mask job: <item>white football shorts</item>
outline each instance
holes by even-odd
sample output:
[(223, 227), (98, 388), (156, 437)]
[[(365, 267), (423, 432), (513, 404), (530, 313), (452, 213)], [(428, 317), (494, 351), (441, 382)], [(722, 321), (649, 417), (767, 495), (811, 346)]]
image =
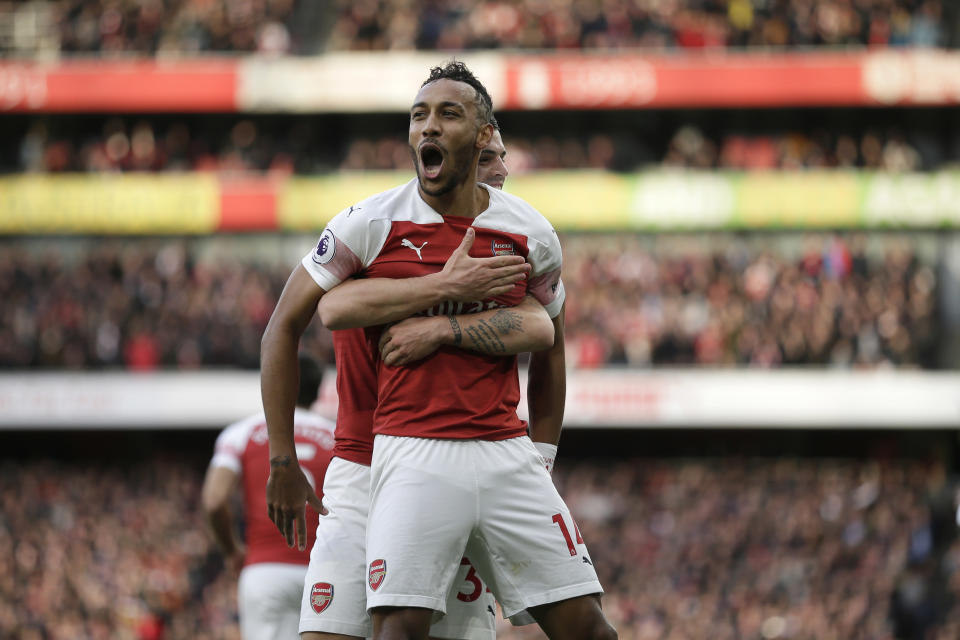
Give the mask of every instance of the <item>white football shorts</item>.
[(531, 440), (526, 436), (500, 441), (433, 439), (376, 435), (372, 465), (371, 508), (367, 536), (367, 604), (370, 608), (382, 606), (423, 607), (446, 612), (448, 590), (456, 577), (457, 562), (467, 548), (470, 561), (487, 581), (507, 617), (514, 617), (526, 608), (603, 592), (582, 537)]
[[(299, 632), (314, 631), (364, 637), (372, 637), (372, 623), (366, 607), (366, 583), (365, 540), (369, 502), (370, 467), (335, 457), (331, 460), (325, 476), (323, 503), (329, 514), (320, 517), (315, 545), (311, 551), (310, 562), (302, 588), (299, 623)], [(480, 580), (475, 569), (458, 557), (454, 563), (456, 577), (447, 595), (447, 615), (431, 627), (430, 637), (470, 640), (493, 640), (495, 636), (495, 602), (488, 588)]]
[(295, 638), (298, 630), (304, 577), (308, 566), (282, 563), (259, 563), (244, 567), (240, 574), (238, 585), (238, 605), (241, 633), (244, 640), (266, 640), (276, 638)]

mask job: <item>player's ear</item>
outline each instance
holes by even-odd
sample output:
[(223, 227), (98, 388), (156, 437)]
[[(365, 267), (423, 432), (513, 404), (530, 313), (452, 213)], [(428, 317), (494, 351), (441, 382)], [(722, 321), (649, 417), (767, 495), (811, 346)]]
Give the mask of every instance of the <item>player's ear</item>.
[(487, 123), (480, 126), (477, 134), (476, 147), (481, 150), (491, 143), (494, 129), (493, 124)]

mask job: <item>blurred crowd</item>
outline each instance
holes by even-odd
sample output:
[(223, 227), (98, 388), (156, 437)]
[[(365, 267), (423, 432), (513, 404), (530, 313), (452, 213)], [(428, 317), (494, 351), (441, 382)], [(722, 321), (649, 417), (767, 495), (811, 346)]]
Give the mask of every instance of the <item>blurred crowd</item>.
[(814, 365), (834, 367), (935, 366), (938, 341), (937, 274), (906, 237), (810, 235), (779, 242), (772, 236), (719, 237), (619, 236), (570, 235), (564, 238), (564, 282), (568, 292), (566, 321), (570, 361), (580, 367), (626, 364), (633, 366), (667, 365), (744, 366), (767, 368), (788, 365)]
[(918, 149), (899, 131), (868, 131), (860, 135), (844, 134), (832, 135), (822, 131), (815, 134), (796, 132), (788, 132), (778, 135), (752, 135), (734, 134), (712, 139), (694, 126), (684, 126), (672, 138), (662, 159), (663, 166), (708, 169), (718, 168), (742, 170), (828, 168), (855, 168), (876, 169), (893, 172), (904, 172), (933, 168), (930, 161), (925, 162)]
[[(0, 161), (0, 171), (30, 173), (155, 171), (243, 171), (311, 174), (342, 170), (414, 170), (408, 144), (403, 135), (357, 136), (344, 140), (330, 139), (331, 131), (320, 131), (297, 121), (287, 126), (245, 119), (219, 122), (215, 128), (203, 123), (176, 121), (166, 123), (108, 118), (99, 130), (52, 127), (44, 120), (35, 120), (16, 134), (18, 141), (5, 160)], [(859, 168), (901, 172), (936, 169), (960, 162), (960, 140), (914, 132), (909, 138), (897, 128), (832, 133), (782, 129), (778, 133), (708, 132), (693, 124), (682, 125), (661, 142), (640, 130), (607, 133), (525, 136), (518, 132), (504, 131), (509, 169), (515, 175), (538, 170), (571, 169), (596, 169), (631, 171), (654, 166), (736, 170), (846, 168)]]
[(55, 6), (55, 24), (59, 33), (60, 51), (69, 54), (189, 54), (203, 52), (238, 52), (287, 53), (294, 49), (290, 31), (295, 17), (295, 0), (59, 0)]
[[(602, 235), (579, 234), (564, 237), (568, 364), (583, 368), (617, 365), (640, 367), (675, 365), (778, 367), (788, 365), (812, 365), (844, 368), (889, 366), (937, 368), (939, 290), (931, 252), (922, 250), (924, 235), (755, 235), (680, 236), (628, 234)], [(252, 259), (245, 245), (234, 245), (229, 237), (206, 243), (202, 240), (100, 241), (25, 245), (9, 239), (0, 246), (0, 321), (0, 367), (92, 368), (123, 367), (135, 369), (217, 367), (258, 368), (260, 338), (296, 257), (306, 253), (312, 238), (303, 237), (302, 247), (277, 250), (282, 259)], [(330, 333), (315, 320), (307, 335), (304, 348), (331, 363)], [(246, 244), (270, 244), (261, 238)]]
[[(953, 162), (934, 151), (925, 158), (917, 147), (897, 130), (834, 135), (821, 131), (814, 133), (797, 131), (772, 134), (723, 133), (711, 136), (692, 124), (679, 127), (664, 149), (656, 149), (630, 136), (618, 136), (600, 133), (587, 136), (542, 136), (527, 138), (506, 133), (507, 165), (513, 175), (540, 170), (571, 169), (598, 169), (630, 171), (649, 166), (731, 170), (860, 168), (899, 172), (905, 172), (936, 168), (941, 162)], [(345, 157), (339, 166), (341, 170), (384, 169), (413, 170), (406, 139), (387, 136), (378, 139), (358, 139), (350, 142)]]
[[(607, 593), (604, 608), (624, 638), (642, 640), (767, 638), (878, 640), (888, 638), (946, 639), (957, 637), (957, 601), (932, 612), (924, 627), (931, 635), (906, 635), (903, 611), (891, 611), (907, 570), (921, 570), (939, 562), (940, 549), (934, 549), (935, 499), (949, 490), (943, 466), (894, 460), (885, 462), (825, 460), (723, 458), (679, 461), (645, 459), (603, 464), (558, 465), (557, 483), (584, 533)], [(936, 628), (945, 608), (952, 611), (952, 624)], [(934, 606), (930, 593), (919, 598), (924, 606)], [(956, 536), (956, 522), (947, 535)]]
[[(553, 475), (584, 535), (605, 590), (604, 611), (624, 640), (734, 639), (955, 640), (959, 632), (956, 526), (939, 531), (939, 496), (950, 493), (943, 465), (906, 461), (776, 458), (623, 459), (617, 461), (561, 461)], [(197, 508), (202, 468), (159, 456), (134, 466), (116, 462), (100, 466), (7, 460), (0, 462), (0, 631), (1, 640), (153, 640), (237, 638), (235, 582), (222, 568)], [(511, 629), (501, 621), (500, 638), (542, 637), (534, 628)]]
[[(67, 258), (55, 249), (34, 252), (9, 242), (0, 251), (0, 333), (7, 337), (0, 342), (0, 367), (53, 367), (75, 369), (122, 367), (139, 370), (165, 368), (228, 367), (259, 368), (260, 339), (292, 266), (288, 264), (224, 261), (214, 258), (198, 258), (187, 251), (186, 241), (147, 241), (137, 242), (105, 242), (85, 249), (81, 257)], [(303, 348), (332, 363), (330, 335), (316, 320), (305, 335)]]
[[(940, 0), (561, 0), (484, 0), (480, 2), (423, 0), (338, 0), (334, 3), (312, 3), (293, 0), (148, 0), (66, 0), (53, 6), (53, 15), (45, 19), (60, 51), (67, 54), (175, 54), (209, 52), (306, 54), (322, 50), (435, 50), (516, 49), (547, 50), (644, 48), (650, 50), (691, 49), (727, 47), (800, 47), (825, 46), (918, 47), (954, 46), (957, 31), (953, 3)], [(17, 3), (0, 5), (0, 11), (12, 11)]]
[(618, 49), (638, 47), (658, 49), (725, 47), (790, 47), (859, 45), (931, 47), (948, 45), (950, 23), (944, 21), (944, 3), (939, 0), (568, 0), (547, 2), (543, 0), (499, 0), (439, 2), (432, 0), (338, 0), (339, 15), (329, 42), (330, 49), (390, 50), (419, 49), (455, 50), (500, 48), (517, 49)]
[(7, 459), (0, 462), (0, 637), (5, 640), (160, 640), (164, 639), (233, 640), (240, 637), (236, 617), (235, 582), (222, 572), (214, 544), (201, 525), (199, 498), (202, 477), (198, 470), (182, 462), (159, 458), (127, 467), (120, 463), (72, 465), (56, 461), (20, 463)]
[(124, 119), (114, 117), (105, 121), (99, 131), (80, 131), (70, 126), (61, 136), (51, 131), (42, 119), (30, 124), (19, 143), (18, 165), (4, 167), (9, 171), (31, 173), (157, 171), (253, 171), (306, 172), (336, 168), (331, 159), (316, 160), (304, 144), (296, 126), (286, 135), (258, 131), (256, 124), (249, 120), (242, 120), (215, 134), (207, 126), (176, 121), (165, 126), (143, 119), (129, 124)]

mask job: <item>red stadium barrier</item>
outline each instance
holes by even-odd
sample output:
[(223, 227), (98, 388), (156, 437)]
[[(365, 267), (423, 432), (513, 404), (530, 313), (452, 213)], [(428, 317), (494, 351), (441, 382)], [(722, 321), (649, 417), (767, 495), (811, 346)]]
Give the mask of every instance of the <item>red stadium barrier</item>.
[[(478, 69), (501, 109), (573, 109), (745, 107), (924, 105), (960, 104), (960, 53), (934, 50), (884, 50), (876, 52), (743, 53), (713, 52), (667, 56), (630, 53), (611, 55), (566, 55), (466, 54), (463, 58)], [(428, 68), (439, 61), (434, 53), (366, 53), (299, 59), (252, 58), (166, 61), (92, 60), (52, 63), (0, 63), (0, 111), (29, 112), (201, 112), (268, 111), (273, 112), (406, 111), (411, 94)], [(390, 82), (382, 82), (384, 68), (390, 68)], [(346, 85), (344, 68), (350, 68)]]
[(857, 105), (870, 101), (859, 80), (865, 57), (861, 54), (795, 54), (770, 54), (683, 56), (644, 58), (633, 56), (567, 56), (512, 59), (506, 71), (507, 97), (502, 106), (509, 109), (549, 108), (566, 109), (682, 107)]
[(239, 110), (236, 97), (238, 63), (232, 60), (202, 60), (163, 61), (145, 60), (121, 61), (87, 60), (53, 63), (0, 63), (0, 111), (65, 112), (231, 112)]

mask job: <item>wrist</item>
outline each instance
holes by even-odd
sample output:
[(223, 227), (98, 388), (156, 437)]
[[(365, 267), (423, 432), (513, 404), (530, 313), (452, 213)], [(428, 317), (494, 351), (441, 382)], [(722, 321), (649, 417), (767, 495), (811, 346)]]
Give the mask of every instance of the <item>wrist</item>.
[(558, 449), (558, 446), (549, 443), (539, 442), (533, 442), (548, 473), (552, 474), (553, 469)]
[(460, 346), (462, 343), (462, 328), (456, 315), (450, 315), (446, 316), (438, 316), (437, 318), (443, 322), (438, 324), (442, 333), (441, 344), (455, 346)]
[(454, 295), (453, 287), (447, 282), (442, 271), (422, 276), (422, 284), (427, 285), (421, 289), (427, 293), (426, 307), (430, 307), (450, 299), (453, 299)]
[(275, 454), (271, 453), (269, 462), (271, 472), (285, 472), (298, 467), (298, 461), (295, 451), (286, 452), (282, 451)]

